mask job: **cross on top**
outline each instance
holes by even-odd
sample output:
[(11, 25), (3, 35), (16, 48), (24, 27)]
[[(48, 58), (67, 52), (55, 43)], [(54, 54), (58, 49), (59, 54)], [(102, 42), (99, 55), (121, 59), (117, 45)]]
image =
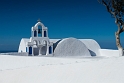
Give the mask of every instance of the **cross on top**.
[(41, 22), (41, 20), (39, 19), (36, 21)]

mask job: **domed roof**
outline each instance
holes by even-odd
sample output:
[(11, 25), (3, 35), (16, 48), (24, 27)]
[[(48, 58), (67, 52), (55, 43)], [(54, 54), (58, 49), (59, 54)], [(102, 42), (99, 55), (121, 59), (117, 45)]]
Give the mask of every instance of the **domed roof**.
[(56, 47), (54, 51), (54, 56), (57, 57), (73, 56), (91, 56), (90, 53), (84, 43), (77, 39), (73, 38), (68, 38), (61, 40)]

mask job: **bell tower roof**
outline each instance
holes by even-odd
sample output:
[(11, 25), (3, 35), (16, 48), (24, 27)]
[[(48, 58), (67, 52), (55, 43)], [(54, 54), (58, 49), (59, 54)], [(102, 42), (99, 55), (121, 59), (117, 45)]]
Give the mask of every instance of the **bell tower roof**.
[(47, 26), (46, 28), (43, 23), (42, 23), (40, 19), (36, 20), (38, 21), (32, 28), (32, 32), (34, 30), (38, 30), (38, 26), (39, 26), (43, 27), (40, 29), (47, 30)]

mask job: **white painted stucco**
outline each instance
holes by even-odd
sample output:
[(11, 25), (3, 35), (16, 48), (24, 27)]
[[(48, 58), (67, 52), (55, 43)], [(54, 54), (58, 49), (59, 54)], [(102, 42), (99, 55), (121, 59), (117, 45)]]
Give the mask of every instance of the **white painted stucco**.
[(19, 47), (18, 52), (26, 52), (26, 49), (27, 43), (31, 40), (27, 38), (22, 38), (20, 42), (20, 43)]
[(84, 43), (83, 43), (79, 40), (75, 38), (66, 38), (62, 40), (61, 40), (56, 47), (54, 51), (54, 56), (57, 57), (64, 57), (67, 56), (65, 57), (72, 56), (91, 56), (90, 53)]
[(100, 56), (99, 48), (100, 49), (101, 49), (100, 46), (95, 40), (91, 39), (78, 39), (84, 43), (90, 52), (92, 56)]
[[(29, 39), (25, 38), (23, 38), (21, 39), (19, 47), (18, 52), (28, 52), (30, 56), (31, 55), (50, 55), (48, 54), (53, 55), (54, 53), (54, 56), (100, 56), (99, 48), (100, 49), (101, 49), (99, 45), (95, 40), (91, 39), (79, 39), (73, 38), (57, 39), (49, 39), (48, 34), (47, 26), (46, 28), (43, 23), (39, 22), (37, 22), (31, 29), (31, 37)], [(53, 48), (52, 49), (52, 50), (49, 49)], [(51, 53), (49, 52), (52, 51)]]
[(37, 22), (31, 29), (31, 35), (30, 39), (24, 39), (23, 37), (20, 43), (18, 52), (26, 52), (30, 53), (28, 54), (32, 56), (35, 55), (42, 55), (40, 56), (44, 55), (46, 56), (49, 55), (53, 55), (53, 44), (54, 43), (50, 42), (48, 35), (48, 32), (47, 27), (45, 27), (43, 23), (39, 22)]

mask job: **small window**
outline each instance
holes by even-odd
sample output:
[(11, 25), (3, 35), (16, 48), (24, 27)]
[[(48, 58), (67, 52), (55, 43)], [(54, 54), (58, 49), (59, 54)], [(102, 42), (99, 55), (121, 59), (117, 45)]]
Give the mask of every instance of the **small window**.
[(34, 40), (33, 42), (33, 46), (36, 47), (37, 47), (38, 43), (38, 41)]
[(49, 54), (52, 54), (52, 47), (50, 45), (49, 50)]
[(44, 37), (47, 37), (47, 34), (45, 30), (44, 33)]
[(28, 48), (26, 46), (26, 52), (28, 52)]
[(47, 43), (47, 41), (43, 41), (43, 44), (46, 45)]
[(34, 37), (37, 37), (37, 31), (35, 29), (34, 33)]

